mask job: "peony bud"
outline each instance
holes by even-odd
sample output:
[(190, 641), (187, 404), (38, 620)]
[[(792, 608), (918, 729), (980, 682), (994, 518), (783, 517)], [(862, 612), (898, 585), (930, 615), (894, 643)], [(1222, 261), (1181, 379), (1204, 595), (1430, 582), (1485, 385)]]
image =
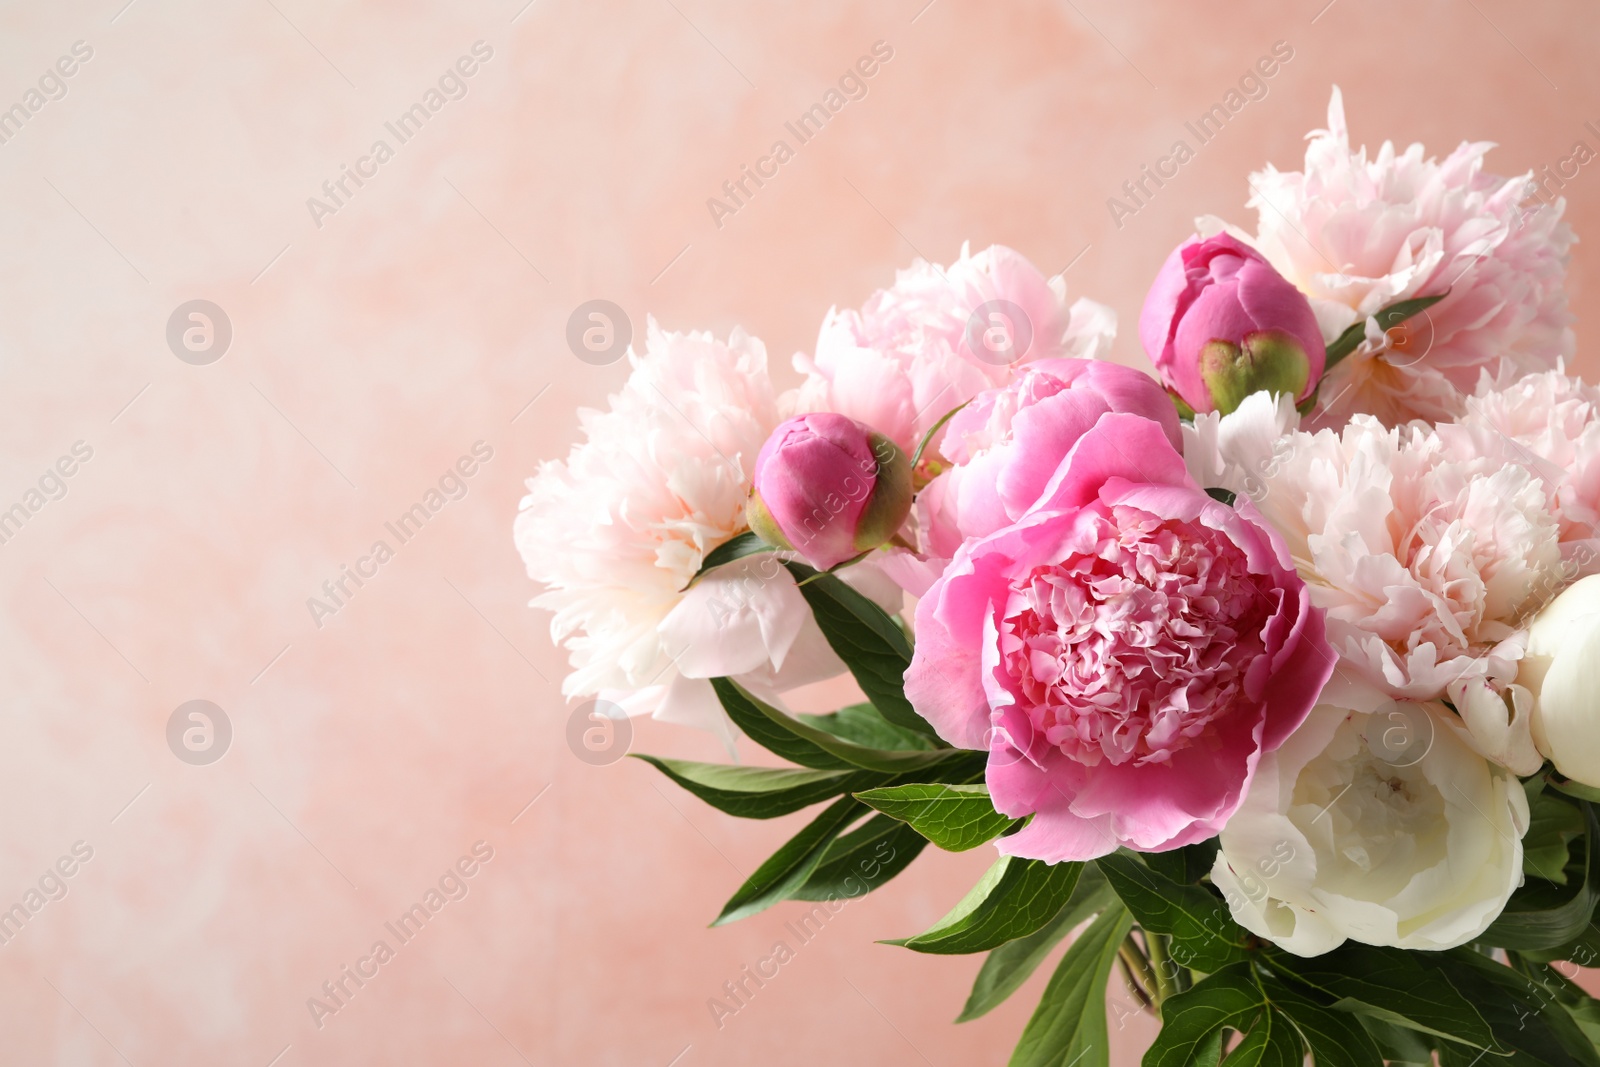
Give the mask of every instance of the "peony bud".
[(1566, 589), (1534, 619), (1528, 630), (1528, 650), (1521, 663), (1517, 681), (1535, 696), (1530, 725), (1535, 744), (1562, 774), (1586, 785), (1600, 787), (1600, 574), (1583, 578)]
[(1144, 348), (1167, 386), (1196, 412), (1233, 412), (1246, 396), (1258, 391), (1291, 394), (1298, 403), (1309, 397), (1323, 374), (1327, 351), (1308, 299), (1255, 251), (1225, 233), (1209, 238), (1192, 237), (1171, 253), (1151, 287), (1140, 315), (1139, 332)]
[(912, 478), (908, 458), (889, 438), (844, 415), (824, 412), (799, 415), (780, 424), (757, 455), (746, 516), (751, 529), (767, 544), (797, 552), (814, 566), (825, 571), (889, 540), (905, 521), (912, 502)]

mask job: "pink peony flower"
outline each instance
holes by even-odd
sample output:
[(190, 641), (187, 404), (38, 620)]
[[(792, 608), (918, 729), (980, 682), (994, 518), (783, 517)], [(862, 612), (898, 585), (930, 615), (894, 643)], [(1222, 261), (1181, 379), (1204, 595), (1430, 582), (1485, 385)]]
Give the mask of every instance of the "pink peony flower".
[(1095, 360), (1056, 359), (1036, 361), (1021, 369), (1013, 383), (983, 392), (951, 419), (944, 434), (941, 455), (956, 464), (933, 480), (917, 497), (925, 552), (948, 561), (965, 539), (989, 534), (1016, 521), (1038, 498), (1071, 448), (1102, 416), (1113, 411), (1141, 415), (1158, 423), (1175, 448), (1182, 446), (1176, 409), (1159, 384), (1146, 374), (1118, 364)]
[(860, 311), (831, 309), (821, 328), (814, 358), (796, 355), (795, 367), (808, 378), (794, 399), (794, 411), (837, 411), (884, 433), (909, 455), (940, 417), (986, 389), (1009, 382), (1018, 363), (1058, 356), (1094, 357), (1108, 352), (1116, 319), (1110, 309), (1082, 298), (1068, 308), (1061, 279), (1048, 280), (1023, 255), (998, 245), (971, 256), (963, 245), (961, 258), (945, 269), (920, 260), (898, 274), (893, 288), (875, 293)]
[(1572, 232), (1562, 220), (1564, 200), (1530, 212), (1522, 207), (1531, 175), (1508, 179), (1482, 171), (1489, 143), (1463, 143), (1442, 162), (1425, 156), (1419, 143), (1400, 153), (1387, 141), (1370, 160), (1364, 148), (1352, 152), (1339, 89), (1333, 89), (1326, 129), (1311, 136), (1303, 171), (1280, 172), (1271, 167), (1252, 176), (1250, 205), (1259, 208), (1258, 249), (1286, 278), (1310, 296), (1327, 339), (1400, 299), (1450, 292), (1444, 300), (1385, 335), (1369, 320), (1368, 342), (1329, 371), (1321, 391), (1320, 425), (1340, 426), (1354, 412), (1370, 413), (1391, 426), (1417, 416), (1434, 422), (1455, 415), (1485, 368), (1498, 377), (1502, 365), (1517, 373), (1549, 369), (1575, 346), (1563, 287)]
[(1298, 403), (1310, 395), (1322, 377), (1326, 351), (1318, 322), (1304, 294), (1283, 278), (1260, 254), (1226, 233), (1207, 238), (1192, 237), (1170, 253), (1147, 294), (1138, 326), (1143, 347), (1162, 378), (1195, 412), (1233, 411), (1248, 394), (1261, 390), (1292, 395)]
[(1080, 437), (1040, 500), (1014, 524), (965, 544), (916, 609), (917, 643), (905, 688), (912, 703), (952, 745), (989, 751), (988, 785), (998, 811), (1034, 819), (1020, 832), (999, 840), (1001, 852), (1056, 862), (1093, 858), (1125, 845), (1144, 852), (1172, 849), (1214, 836), (1239, 805), (1261, 755), (1279, 746), (1308, 713), (1335, 664), (1316, 612), (1281, 540), (1245, 499), (1233, 508), (1212, 499), (1192, 481), (1161, 424), (1133, 415), (1113, 412)]
[(906, 520), (912, 501), (912, 475), (905, 454), (883, 435), (845, 416), (824, 412), (796, 416), (780, 424), (759, 452), (754, 468), (752, 492), (746, 511), (752, 530), (768, 544), (797, 552), (815, 567), (825, 571), (889, 540)]

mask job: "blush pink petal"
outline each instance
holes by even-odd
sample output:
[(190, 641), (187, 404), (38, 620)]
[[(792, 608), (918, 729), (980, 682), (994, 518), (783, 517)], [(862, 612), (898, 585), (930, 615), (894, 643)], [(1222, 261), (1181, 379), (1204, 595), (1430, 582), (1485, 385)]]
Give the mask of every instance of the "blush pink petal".
[(1163, 428), (1150, 420), (1127, 414), (1112, 414), (1102, 418), (1091, 433), (1081, 438), (1054, 475), (1034, 507), (1040, 511), (1082, 507), (1100, 498), (1101, 490), (1109, 480), (1118, 479), (1134, 484), (1194, 487), (1181, 455), (1167, 443)]
[[(943, 268), (920, 260), (898, 275), (892, 288), (874, 293), (860, 309), (833, 310), (826, 316), (812, 357), (796, 356), (795, 367), (806, 375), (795, 410), (835, 410), (864, 422), (893, 439), (909, 456), (920, 440), (944, 415), (985, 390), (1010, 383), (1018, 368), (1036, 360), (1065, 356), (1100, 356), (1109, 350), (1116, 319), (1110, 309), (1083, 299), (1068, 305), (1059, 278), (1054, 284), (1019, 252), (998, 245), (972, 255), (964, 245), (960, 258)], [(1030, 342), (1007, 361), (973, 340), (983, 334), (973, 326), (996, 309), (1019, 310)]]
[(998, 782), (1008, 783), (999, 790), (1006, 794), (1015, 793), (1017, 802), (1007, 807), (995, 796), (996, 809), (1014, 817), (1032, 814), (1032, 819), (1021, 831), (996, 841), (999, 853), (1053, 863), (1097, 858), (1115, 851), (1119, 843), (1113, 831), (1113, 819), (1108, 814), (1088, 819), (1073, 813), (1069, 795), (1055, 788), (1048, 777), (1030, 765), (1023, 767), (1003, 762), (998, 767), (992, 754), (988, 777), (993, 791)]
[(1175, 449), (1181, 446), (1178, 416), (1169, 398), (1156, 380), (1131, 368), (1098, 360), (1050, 359), (1029, 363), (1009, 386), (984, 391), (952, 418), (942, 435), (941, 456), (955, 463), (925, 488), (917, 503), (924, 552), (930, 557), (949, 559), (964, 540), (985, 535), (1013, 522), (1034, 505), (1077, 440), (1108, 413), (1136, 414), (1157, 424)]

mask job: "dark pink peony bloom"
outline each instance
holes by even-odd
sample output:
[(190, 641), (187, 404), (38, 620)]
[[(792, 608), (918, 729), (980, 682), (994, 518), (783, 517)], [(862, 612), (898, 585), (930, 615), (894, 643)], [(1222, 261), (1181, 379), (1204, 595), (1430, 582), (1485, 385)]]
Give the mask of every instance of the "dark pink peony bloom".
[(1161, 425), (1133, 414), (1105, 414), (1078, 440), (1037, 503), (1015, 523), (965, 544), (916, 608), (917, 643), (905, 685), (909, 699), (949, 743), (990, 752), (987, 780), (996, 809), (1013, 816), (1034, 815), (1027, 828), (998, 842), (1001, 852), (1054, 862), (1094, 858), (1124, 846), (1146, 852), (1172, 849), (1213, 837), (1241, 802), (1262, 753), (1277, 748), (1306, 716), (1335, 666), (1322, 624), (1282, 540), (1247, 500), (1224, 506), (1195, 485)]

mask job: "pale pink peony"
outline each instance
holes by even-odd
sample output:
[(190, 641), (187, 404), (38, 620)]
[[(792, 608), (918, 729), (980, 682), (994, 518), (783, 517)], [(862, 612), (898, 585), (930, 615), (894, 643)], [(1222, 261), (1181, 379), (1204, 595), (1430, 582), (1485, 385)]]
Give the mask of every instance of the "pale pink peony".
[(939, 451), (954, 466), (939, 475), (917, 497), (923, 549), (931, 556), (949, 559), (964, 540), (993, 532), (1017, 520), (1036, 501), (1075, 442), (1105, 414), (1123, 411), (1157, 421), (1174, 447), (1182, 447), (1176, 410), (1159, 383), (1140, 371), (1107, 361), (1052, 358), (1025, 365), (1011, 384), (984, 391), (950, 420)]
[(1423, 423), (1388, 430), (1371, 416), (1357, 416), (1341, 431), (1297, 432), (1285, 436), (1248, 484), (1262, 514), (1282, 533), (1316, 604), (1327, 612), (1327, 640), (1367, 681), (1399, 700), (1451, 699), (1485, 755), (1525, 774), (1539, 765), (1528, 738), (1526, 700), (1510, 688), (1526, 646), (1525, 619), (1565, 583), (1557, 533), (1543, 484), (1531, 470), (1498, 454), (1457, 454)]
[[(922, 437), (942, 416), (986, 389), (1008, 382), (1021, 362), (1060, 356), (1092, 357), (1106, 354), (1115, 331), (1115, 317), (1109, 308), (1081, 298), (1068, 308), (1061, 277), (1049, 280), (1019, 252), (997, 245), (971, 256), (964, 244), (960, 258), (946, 269), (920, 260), (898, 273), (893, 288), (876, 292), (860, 311), (830, 309), (821, 329), (814, 357), (796, 355), (795, 367), (808, 377), (793, 401), (794, 411), (837, 411), (882, 432), (911, 456)], [(1010, 308), (1019, 309), (1022, 323), (1015, 323)]]
[(605, 411), (583, 409), (578, 414), (585, 438), (564, 460), (543, 463), (520, 504), (513, 535), (530, 577), (547, 587), (531, 603), (553, 611), (552, 638), (567, 648), (573, 668), (561, 687), (567, 697), (600, 695), (633, 714), (643, 713), (731, 736), (731, 729), (707, 678), (731, 674), (764, 696), (842, 673), (845, 668), (827, 645), (791, 576), (768, 558), (722, 569), (683, 592), (708, 551), (743, 529), (748, 479), (759, 450), (780, 420), (762, 342), (735, 329), (725, 344), (706, 333), (667, 333), (650, 321), (644, 354), (629, 353), (633, 372)]
[(1465, 400), (1466, 412), (1454, 423), (1437, 426), (1437, 433), (1452, 456), (1462, 459), (1488, 457), (1525, 466), (1545, 481), (1549, 506), (1559, 523), (1559, 539), (1568, 577), (1574, 578), (1600, 571), (1600, 390), (1558, 369), (1531, 375), (1510, 382), (1494, 383), (1485, 376), (1476, 395)]
[(1089, 859), (1125, 846), (1150, 852), (1175, 848), (1214, 836), (1239, 804), (1261, 754), (1278, 746), (1304, 718), (1335, 665), (1315, 611), (1280, 539), (1246, 499), (1229, 508), (1195, 485), (1161, 424), (1133, 415), (1106, 414), (1078, 440), (1043, 496), (1016, 523), (966, 543), (917, 607), (917, 643), (905, 690), (914, 707), (953, 745), (989, 751), (988, 786), (998, 811), (1033, 818), (1022, 831), (999, 840), (1001, 852), (1053, 862)]
[(1443, 161), (1424, 157), (1424, 146), (1414, 143), (1401, 154), (1386, 141), (1372, 158), (1350, 146), (1340, 91), (1333, 89), (1327, 129), (1311, 134), (1303, 171), (1281, 172), (1270, 166), (1251, 177), (1251, 205), (1260, 211), (1256, 246), (1281, 273), (1309, 296), (1328, 340), (1386, 306), (1411, 297), (1449, 292), (1446, 299), (1384, 336), (1370, 320), (1362, 348), (1329, 370), (1322, 386), (1318, 425), (1340, 426), (1353, 412), (1371, 413), (1390, 426), (1418, 416), (1435, 422), (1455, 415), (1485, 369), (1498, 376), (1503, 365), (1516, 373), (1548, 369), (1574, 349), (1563, 285), (1572, 232), (1561, 219), (1564, 200), (1530, 213), (1522, 207), (1530, 175), (1508, 178), (1482, 171), (1489, 143), (1463, 143)]

